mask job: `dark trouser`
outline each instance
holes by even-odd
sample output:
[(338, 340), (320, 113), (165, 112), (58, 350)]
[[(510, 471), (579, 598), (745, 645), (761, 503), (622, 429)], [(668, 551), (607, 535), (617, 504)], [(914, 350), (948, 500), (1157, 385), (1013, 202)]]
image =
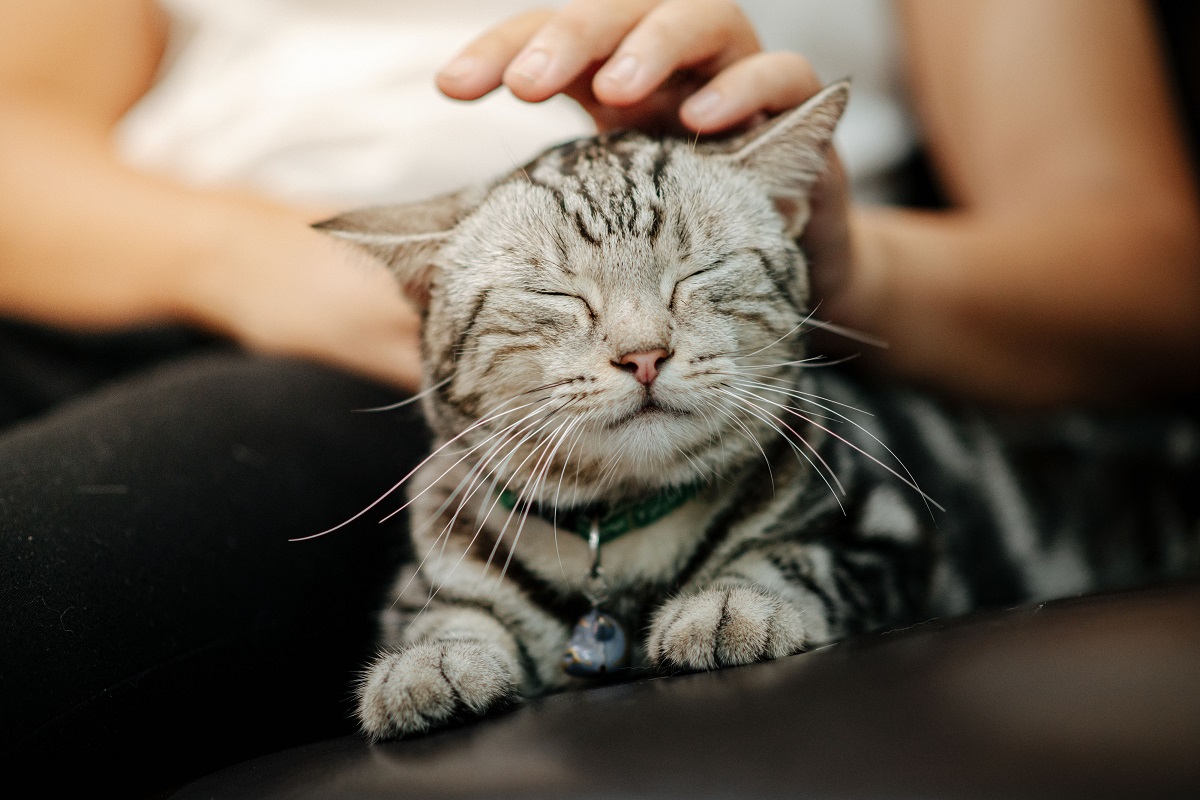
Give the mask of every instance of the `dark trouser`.
[(71, 336), (0, 322), (0, 765), (0, 786), (21, 772), (135, 791), (158, 788), (254, 753), (351, 730), (352, 676), (372, 648), (374, 617), (402, 548), (403, 520), (374, 525), (400, 498), (355, 524), (310, 542), (287, 541), (328, 528), (352, 515), (393, 485), (425, 451), (427, 435), (411, 411), (356, 415), (352, 410), (395, 402), (397, 393), (310, 363), (249, 356), (221, 343), (173, 330), (104, 337)]

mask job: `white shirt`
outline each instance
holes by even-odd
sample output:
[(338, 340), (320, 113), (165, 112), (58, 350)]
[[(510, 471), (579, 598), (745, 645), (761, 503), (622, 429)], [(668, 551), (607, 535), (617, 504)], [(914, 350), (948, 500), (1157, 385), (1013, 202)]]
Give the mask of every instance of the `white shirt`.
[[(118, 129), (117, 145), (128, 162), (200, 185), (242, 185), (286, 201), (341, 207), (418, 199), (492, 177), (522, 163), (545, 146), (593, 131), (585, 114), (564, 97), (531, 107), (501, 89), (479, 103), (460, 103), (441, 96), (433, 85), (436, 71), (482, 30), (531, 6), (528, 0), (160, 0), (172, 20), (168, 53), (155, 87), (130, 111)], [(859, 187), (870, 187), (911, 149), (912, 136), (893, 72), (896, 63), (893, 28), (884, 0), (843, 0), (837, 4), (814, 0), (748, 0), (745, 5), (767, 47), (787, 47), (808, 54), (824, 79), (854, 76), (854, 95), (837, 141), (852, 178)]]

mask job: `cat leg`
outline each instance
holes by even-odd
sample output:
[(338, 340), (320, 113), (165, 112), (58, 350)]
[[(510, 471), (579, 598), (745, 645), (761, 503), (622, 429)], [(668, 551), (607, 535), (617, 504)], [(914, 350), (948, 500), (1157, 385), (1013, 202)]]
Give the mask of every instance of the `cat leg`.
[(646, 654), (653, 664), (665, 669), (706, 670), (776, 658), (836, 641), (850, 634), (899, 624), (919, 615), (927, 585), (929, 553), (919, 544), (907, 548), (893, 540), (830, 542), (797, 542), (784, 540), (751, 545), (742, 548), (714, 569), (714, 574), (666, 602), (652, 617)]
[(736, 582), (721, 582), (721, 584), (677, 596), (665, 603), (653, 617), (647, 642), (647, 653), (657, 667), (688, 670), (707, 670), (776, 658), (799, 652), (807, 643), (807, 629), (802, 611), (776, 592)]
[(358, 690), (358, 716), (364, 732), (374, 740), (398, 737), (428, 729), (461, 717), (477, 715), (517, 700), (525, 678), (516, 641), (496, 618), (480, 608), (431, 605), (409, 625), (405, 635), (406, 644), (382, 653), (369, 667)]

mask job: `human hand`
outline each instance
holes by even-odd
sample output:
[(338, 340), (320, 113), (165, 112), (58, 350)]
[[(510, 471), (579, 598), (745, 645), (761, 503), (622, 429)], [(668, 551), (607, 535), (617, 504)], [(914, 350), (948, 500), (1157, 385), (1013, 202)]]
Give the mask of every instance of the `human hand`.
[(315, 359), (411, 391), (419, 386), (421, 373), (419, 354), (420, 318), (413, 306), (403, 297), (398, 283), (382, 266), (349, 245), (312, 230), (300, 222), (288, 219), (269, 224), (256, 224), (229, 238), (191, 272), (182, 290), (185, 316), (224, 333), (257, 352)]
[(776, 113), (799, 104), (822, 87), (806, 58), (794, 53), (762, 53), (757, 36), (743, 12), (729, 0), (576, 0), (560, 10), (535, 10), (501, 23), (467, 46), (438, 76), (438, 87), (451, 98), (474, 100), (503, 85), (524, 101), (539, 102), (561, 92), (571, 96), (590, 113), (601, 131), (625, 127), (677, 132), (683, 129), (699, 133), (719, 132), (747, 122), (761, 112)]

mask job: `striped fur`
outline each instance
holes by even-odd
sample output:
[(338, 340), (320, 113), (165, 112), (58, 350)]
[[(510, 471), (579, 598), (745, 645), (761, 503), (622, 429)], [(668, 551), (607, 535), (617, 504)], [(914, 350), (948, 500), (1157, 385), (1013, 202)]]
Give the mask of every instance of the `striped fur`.
[[(701, 146), (625, 133), (567, 143), (492, 184), (413, 208), (358, 211), (320, 226), (372, 251), (429, 300), (425, 327), (426, 411), (440, 447), (408, 482), (416, 562), (403, 570), (383, 619), (383, 652), (364, 677), (358, 712), (370, 737), (400, 736), (529, 696), (578, 685), (559, 666), (572, 626), (588, 608), (581, 581), (590, 563), (586, 543), (541, 518), (508, 511), (497, 500), (504, 487), (550, 508), (629, 499), (703, 479), (706, 489), (669, 515), (604, 546), (612, 597), (607, 609), (638, 635), (634, 666), (670, 671), (708, 669), (784, 656), (860, 633), (990, 605), (1018, 603), (1124, 585), (1195, 569), (1199, 508), (1183, 499), (1200, 476), (1200, 438), (1189, 424), (1068, 417), (1034, 421), (993, 418), (900, 389), (863, 388), (835, 369), (806, 369), (807, 276), (794, 239), (807, 220), (807, 198), (848, 92), (838, 83), (798, 109), (730, 143)], [(614, 363), (620, 354), (662, 348), (672, 353), (649, 390)]]

